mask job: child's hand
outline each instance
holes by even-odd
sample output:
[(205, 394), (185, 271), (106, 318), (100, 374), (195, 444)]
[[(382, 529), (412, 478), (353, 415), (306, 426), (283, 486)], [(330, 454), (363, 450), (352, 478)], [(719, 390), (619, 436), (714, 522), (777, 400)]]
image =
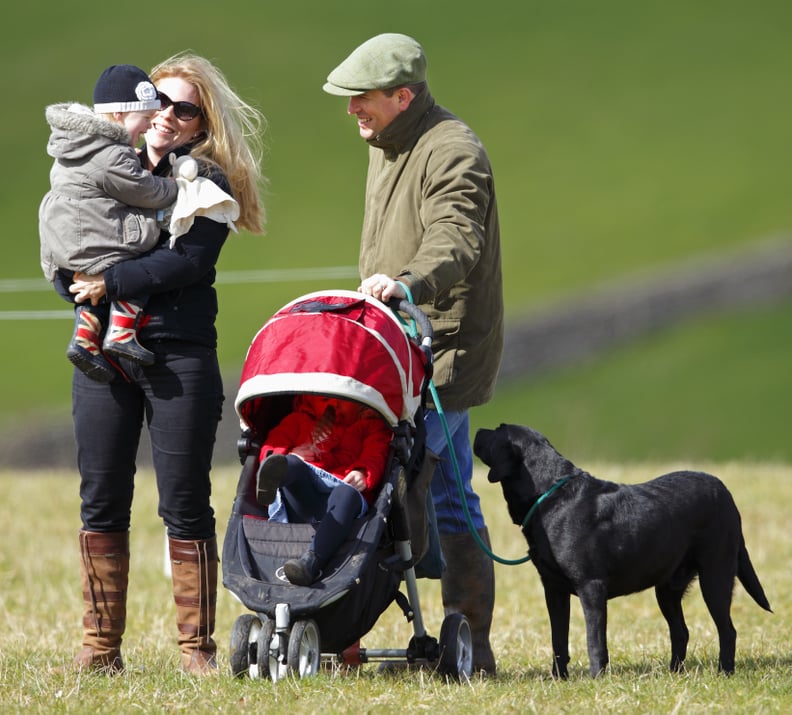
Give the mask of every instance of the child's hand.
[(359, 470), (353, 470), (346, 475), (343, 481), (353, 487), (360, 492), (363, 492), (366, 486), (365, 475)]

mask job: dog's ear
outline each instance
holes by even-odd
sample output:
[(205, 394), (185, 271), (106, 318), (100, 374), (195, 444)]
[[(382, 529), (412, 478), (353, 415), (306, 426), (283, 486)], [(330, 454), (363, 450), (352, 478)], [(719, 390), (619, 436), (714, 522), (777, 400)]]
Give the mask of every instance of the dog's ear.
[(482, 450), (486, 455), (486, 459), (481, 455), (479, 455), (490, 468), (488, 475), (488, 482), (494, 483), (509, 479), (518, 470), (520, 462), (520, 456), (513, 443), (509, 430), (509, 425), (502, 424), (495, 430), (487, 431), (486, 439), (482, 439)]

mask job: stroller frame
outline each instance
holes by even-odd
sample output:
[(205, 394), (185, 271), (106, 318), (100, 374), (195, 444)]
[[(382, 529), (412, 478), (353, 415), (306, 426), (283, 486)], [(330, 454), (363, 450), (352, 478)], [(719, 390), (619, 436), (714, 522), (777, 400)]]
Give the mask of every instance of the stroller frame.
[[(283, 307), (258, 333), (248, 352), (247, 364), (266, 328), (295, 309), (320, 304), (319, 311), (336, 311), (321, 302), (361, 305), (363, 309), (383, 311), (399, 324), (401, 337), (410, 343), (408, 354), (421, 356), (424, 374), (407, 378), (404, 405), (385, 400), (363, 387), (353, 398), (378, 410), (394, 432), (383, 485), (368, 515), (358, 520), (351, 540), (355, 546), (366, 544), (364, 554), (342, 554), (339, 558), (357, 562), (351, 575), (345, 567), (338, 567), (325, 581), (306, 587), (293, 586), (282, 575), (265, 583), (250, 576), (258, 570), (265, 572), (270, 560), (296, 556), (309, 544), (313, 531), (311, 525), (277, 524), (243, 518), (250, 501), (249, 484), (255, 479), (261, 442), (276, 420), (266, 415), (265, 407), (296, 395), (295, 385), (307, 383), (311, 392), (350, 399), (333, 384), (329, 391), (322, 390), (309, 366), (304, 375), (266, 376), (243, 374), (236, 403), (243, 430), (238, 446), (243, 467), (223, 549), (223, 584), (251, 611), (238, 617), (232, 627), (229, 652), (232, 673), (238, 677), (281, 679), (289, 676), (308, 677), (331, 665), (346, 667), (381, 661), (427, 667), (454, 680), (468, 679), (472, 673), (472, 634), (466, 616), (454, 612), (443, 619), (439, 640), (427, 634), (421, 609), (405, 494), (426, 456), (424, 444), (416, 445), (416, 435), (423, 436), (422, 415), (432, 370), (432, 328), (425, 313), (408, 301), (391, 301), (387, 307), (371, 298), (347, 290), (307, 294)], [(360, 638), (370, 630), (383, 610), (395, 600), (412, 626), (412, 635), (406, 648), (371, 649), (360, 647)], [(345, 606), (363, 601), (367, 604), (361, 616), (348, 625), (340, 616)], [(419, 336), (410, 336), (396, 312), (405, 314), (418, 325)], [(409, 392), (411, 382), (420, 384), (419, 404)], [(407, 593), (406, 598), (398, 589), (403, 580)], [(329, 644), (324, 650), (323, 634)]]

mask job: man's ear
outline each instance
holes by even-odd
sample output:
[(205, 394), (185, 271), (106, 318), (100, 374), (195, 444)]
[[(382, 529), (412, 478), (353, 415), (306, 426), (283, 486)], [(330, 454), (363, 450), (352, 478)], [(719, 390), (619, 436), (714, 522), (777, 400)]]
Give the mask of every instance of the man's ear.
[(413, 99), (415, 95), (411, 89), (405, 86), (400, 88), (397, 92), (397, 96), (399, 108), (402, 112), (406, 110), (409, 106)]

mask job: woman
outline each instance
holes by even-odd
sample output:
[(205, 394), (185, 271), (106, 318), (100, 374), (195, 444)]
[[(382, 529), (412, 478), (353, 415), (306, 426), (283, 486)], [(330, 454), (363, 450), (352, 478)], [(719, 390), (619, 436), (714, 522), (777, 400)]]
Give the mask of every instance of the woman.
[[(124, 668), (120, 648), (125, 626), (130, 522), (136, 455), (144, 417), (148, 425), (159, 496), (158, 513), (167, 526), (182, 668), (196, 674), (216, 672), (216, 646), (213, 639), (218, 563), (214, 513), (210, 503), (210, 469), (217, 425), (221, 417), (223, 393), (216, 353), (216, 319), (215, 265), (228, 233), (228, 225), (199, 216), (190, 230), (171, 248), (164, 232), (159, 246), (148, 254), (116, 264), (97, 277), (76, 273), (70, 290), (78, 301), (113, 301), (140, 294), (151, 295), (138, 339), (155, 354), (154, 364), (146, 366), (122, 359), (118, 365), (119, 375), (108, 384), (100, 384), (76, 370), (73, 377), (73, 413), (81, 486), (81, 569), (84, 601), (83, 648), (74, 661), (77, 668), (119, 672)], [(260, 198), (259, 133), (263, 117), (235, 94), (220, 71), (204, 58), (182, 52), (158, 65), (150, 74), (162, 101), (140, 153), (142, 165), (158, 176), (170, 173), (170, 154), (190, 154), (199, 161), (201, 172), (238, 200), (240, 212), (236, 225), (251, 232), (263, 232), (264, 214)]]

